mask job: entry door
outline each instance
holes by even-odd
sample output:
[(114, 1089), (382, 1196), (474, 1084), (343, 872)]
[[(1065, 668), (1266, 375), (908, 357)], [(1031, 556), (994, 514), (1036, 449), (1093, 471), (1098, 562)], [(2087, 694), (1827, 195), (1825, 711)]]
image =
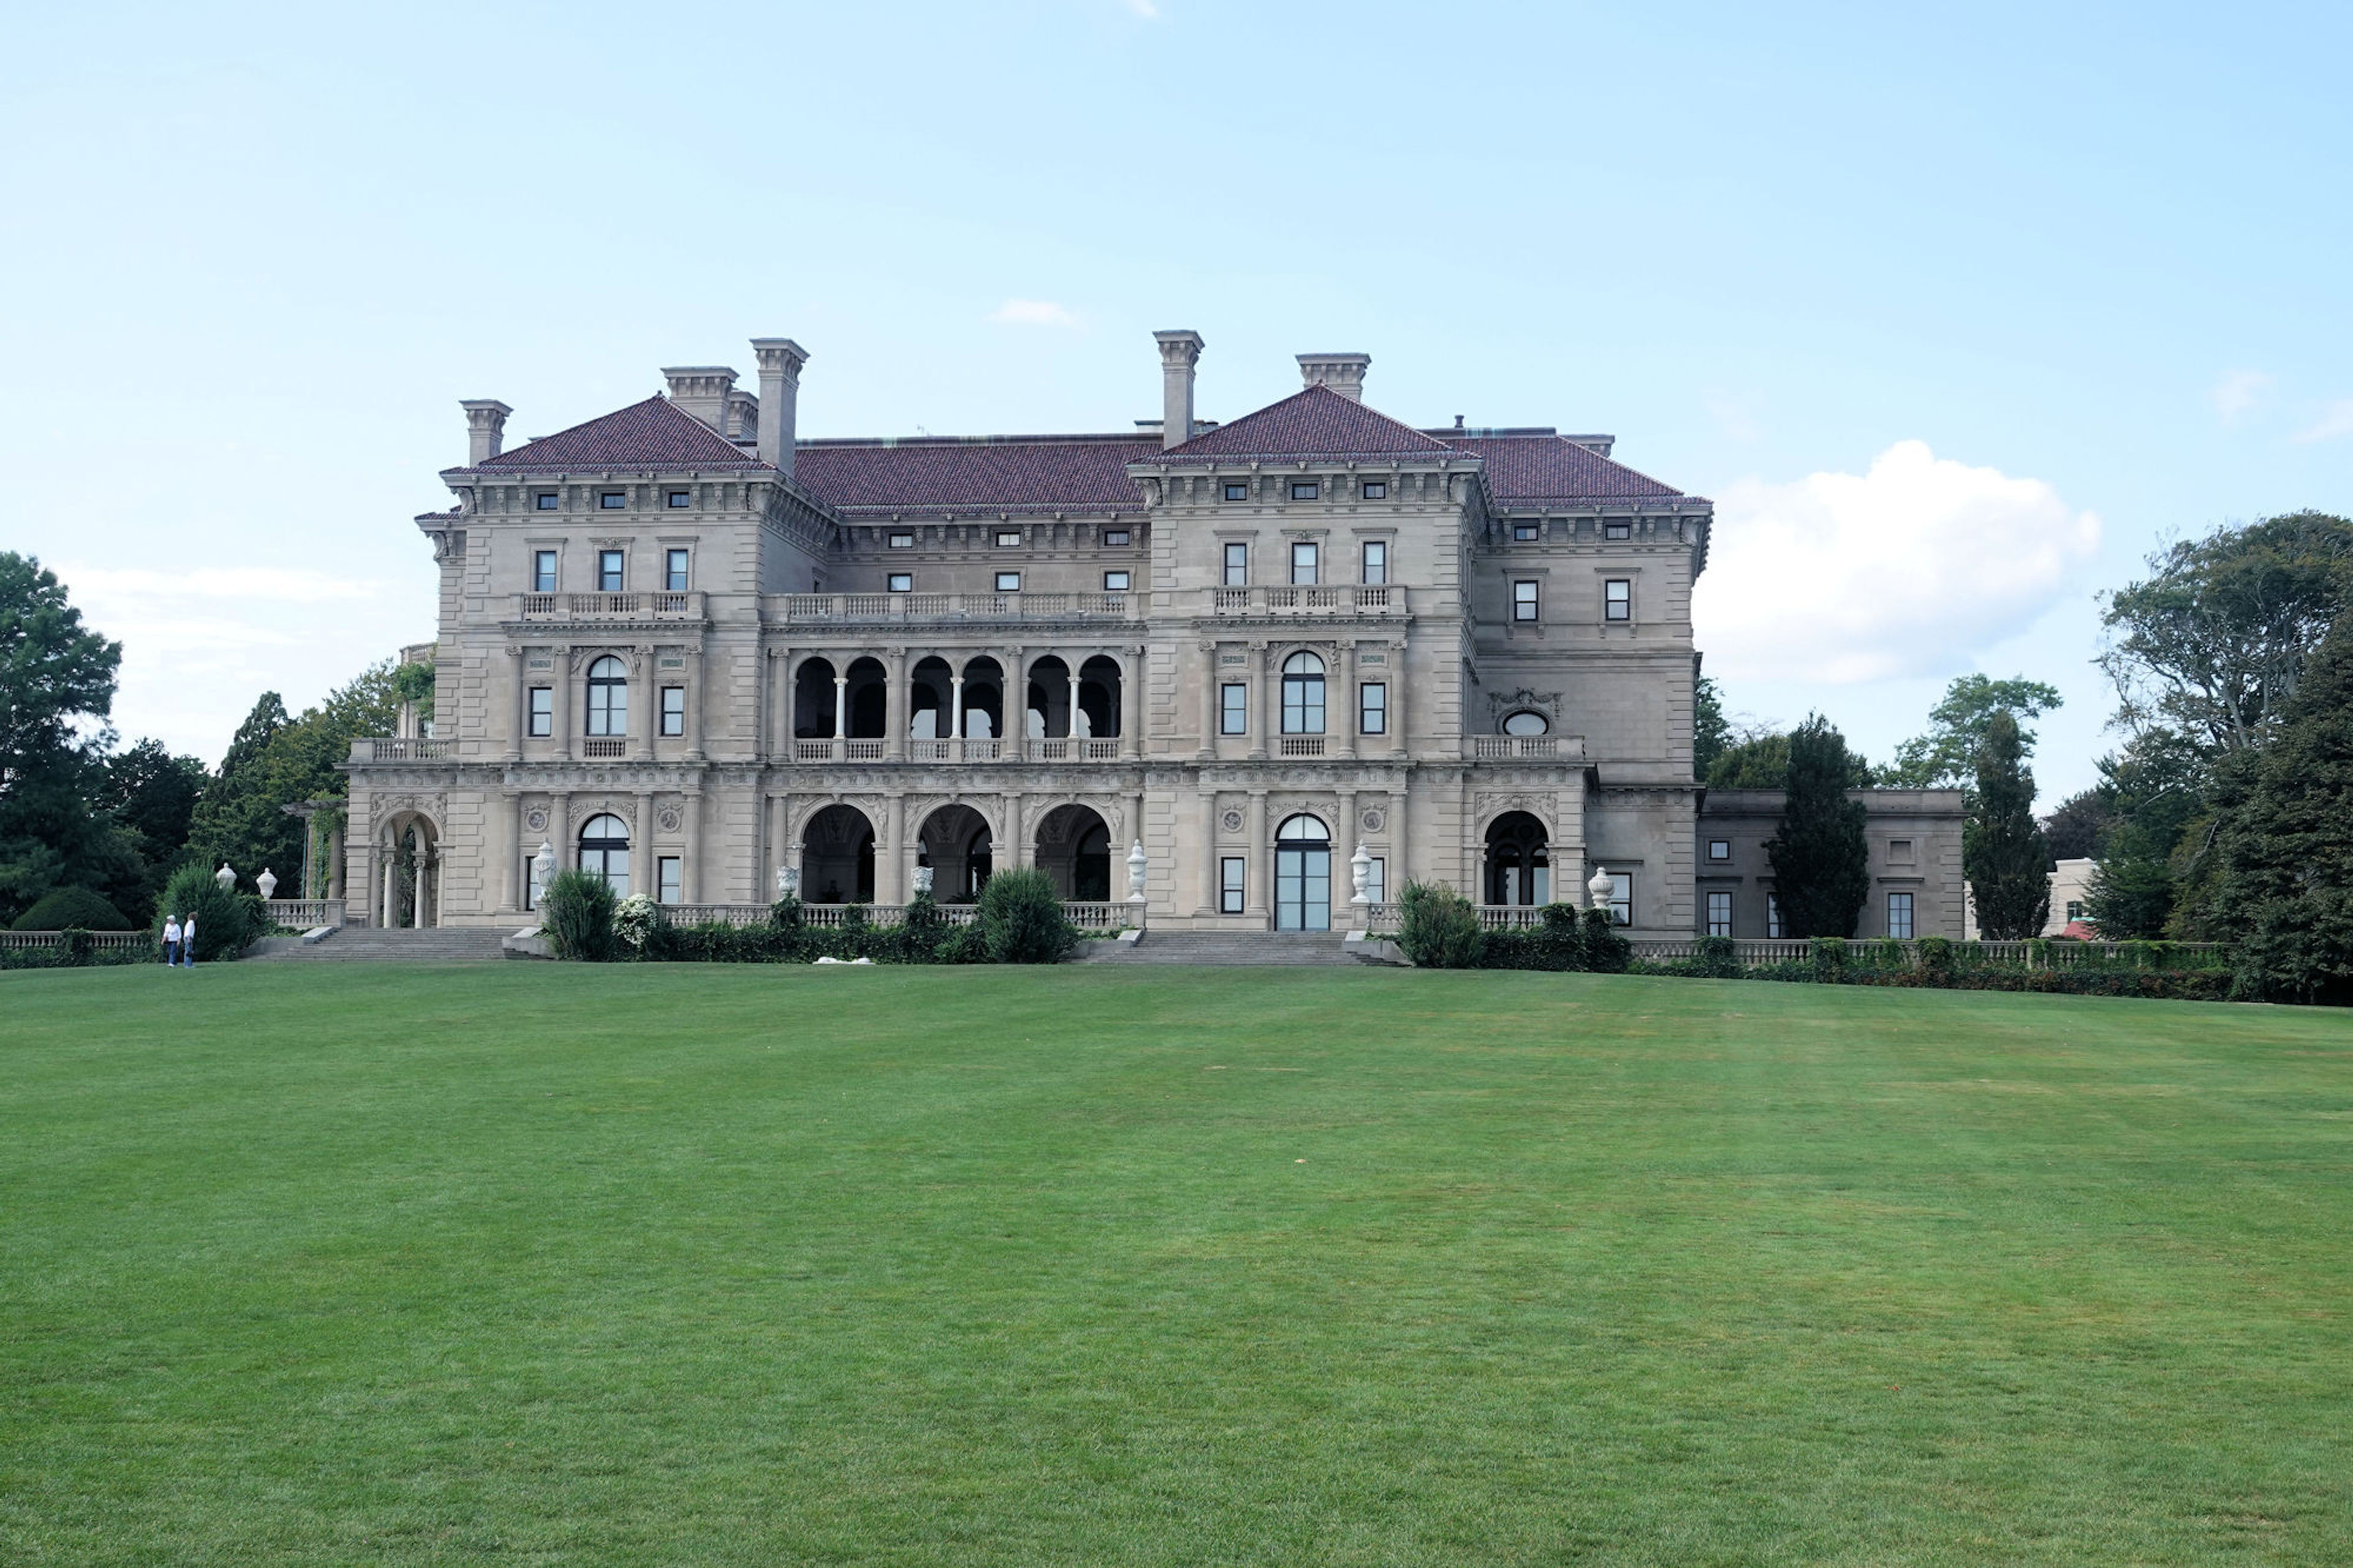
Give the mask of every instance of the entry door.
[(1328, 845), (1310, 847), (1278, 847), (1276, 853), (1276, 929), (1283, 931), (1328, 931), (1331, 927), (1331, 854)]

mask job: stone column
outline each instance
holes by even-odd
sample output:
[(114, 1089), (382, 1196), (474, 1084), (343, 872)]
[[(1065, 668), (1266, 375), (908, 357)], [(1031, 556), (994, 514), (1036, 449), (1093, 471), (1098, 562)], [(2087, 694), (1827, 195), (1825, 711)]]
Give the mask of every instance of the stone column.
[(778, 897), (775, 878), (776, 869), (786, 865), (797, 865), (796, 847), (789, 838), (790, 816), (789, 796), (779, 793), (767, 802), (772, 825), (769, 838), (769, 857), (758, 872), (755, 902), (773, 903)]
[[(1357, 796), (1354, 788), (1344, 788), (1338, 797), (1338, 821), (1332, 825), (1332, 849), (1335, 858), (1335, 866), (1345, 866), (1348, 858), (1352, 856), (1363, 832), (1357, 823)], [(1353, 896), (1353, 885), (1349, 890)]]
[(1266, 642), (1258, 639), (1250, 645), (1249, 668), (1251, 689), (1248, 730), (1250, 760), (1265, 760), (1272, 749), (1271, 736), (1278, 721), (1277, 716), (1270, 712), (1268, 667), (1271, 656)]
[(1411, 775), (1407, 772), (1390, 797), (1388, 817), (1388, 851), (1384, 901), (1394, 902), (1399, 890), (1409, 879), (1409, 828)]
[[(1353, 759), (1356, 753), (1356, 731), (1361, 714), (1356, 685), (1355, 644), (1349, 640), (1343, 640), (1336, 646), (1335, 662), (1338, 675), (1338, 692), (1342, 711), (1336, 730), (1336, 754), (1345, 759)], [(1327, 710), (1327, 729), (1332, 728)], [(1353, 843), (1346, 847), (1353, 853)], [(1335, 841), (1335, 851), (1341, 847)]]
[[(878, 885), (874, 901), (879, 904), (909, 902), (913, 892), (906, 846), (906, 823), (904, 795), (894, 791), (889, 797), (886, 817), (889, 844), (887, 863), (888, 889)], [(882, 875), (882, 858), (878, 856), (878, 882)]]
[[(1066, 665), (1068, 670), (1069, 710), (1066, 725), (1066, 736), (1074, 741), (1081, 738), (1079, 727), (1082, 712), (1080, 694), (1081, 689), (1081, 676), (1076, 662)], [(1074, 758), (1082, 748), (1073, 747)]]
[(1201, 913), (1215, 914), (1219, 909), (1219, 829), (1216, 791), (1203, 778), (1198, 784), (1198, 795), (1203, 859), (1201, 884), (1204, 895), (1200, 908)]
[(650, 897), (659, 892), (655, 879), (657, 857), (654, 848), (653, 795), (650, 792), (641, 791), (635, 795), (634, 823), (631, 829), (629, 889), (631, 895), (643, 893)]
[(886, 676), (887, 681), (885, 760), (902, 763), (907, 755), (907, 733), (910, 727), (911, 692), (908, 683), (908, 659), (906, 647), (899, 647), (885, 649)]
[(696, 791), (685, 794), (682, 802), (682, 845), (681, 851), (681, 901), (684, 903), (702, 902), (701, 872), (702, 853), (702, 795)]
[(551, 669), (554, 687), (554, 748), (558, 755), (576, 762), (580, 757), (580, 725), (574, 713), (575, 689), (583, 674), (574, 668), (572, 650), (567, 647), (557, 647), (551, 649)]
[(508, 793), (507, 841), (503, 869), (501, 876), (500, 910), (515, 910), (521, 908), (519, 887), (524, 831), (522, 795), (519, 790)]
[(1388, 710), (1388, 721), (1390, 736), (1389, 751), (1403, 757), (1410, 751), (1408, 723), (1408, 658), (1404, 638), (1389, 644), (1387, 671), (1385, 678)]
[(326, 897), (334, 900), (344, 900), (347, 879), (347, 857), (346, 836), (344, 827), (330, 828), (327, 847), (329, 856)]
[[(846, 673), (837, 673), (834, 678), (835, 698), (831, 755), (832, 761), (840, 762), (846, 757), (846, 698), (847, 679)], [(846, 671), (847, 665), (838, 667)]]
[(704, 760), (703, 739), (703, 708), (706, 692), (705, 682), (706, 661), (704, 649), (699, 646), (687, 650), (683, 679), (685, 710), (684, 721), (685, 761), (698, 763)]
[(1024, 851), (1021, 806), (1022, 797), (1017, 793), (1007, 793), (1001, 796), (1001, 811), (1006, 826), (1003, 842), (994, 847), (993, 859), (1007, 868), (1017, 868), (1029, 863)]
[(1143, 753), (1143, 731), (1149, 710), (1145, 697), (1146, 650), (1140, 647), (1126, 647), (1122, 663), (1122, 678), (1116, 716), (1123, 759), (1133, 762), (1141, 760)]
[(522, 742), (527, 729), (527, 682), (525, 666), (525, 651), (521, 646), (511, 646), (506, 648), (508, 673), (513, 696), (510, 707), (510, 735), (504, 756), (509, 763), (520, 761)]
[(1001, 701), (1000, 755), (1008, 759), (1020, 759), (1027, 755), (1027, 696), (1028, 681), (1025, 651), (1021, 647), (1016, 646), (1008, 649), (1004, 657), (1005, 679)]
[[(964, 736), (964, 679), (961, 665), (952, 667), (950, 679), (951, 684), (949, 726), (949, 739), (961, 742)], [(959, 752), (955, 760), (963, 760)]]
[(1248, 804), (1247, 887), (1246, 912), (1271, 926), (1272, 880), (1272, 846), (1268, 835), (1266, 791), (1255, 788), (1250, 791)]
[(631, 729), (636, 758), (649, 763), (654, 757), (659, 721), (659, 687), (657, 651), (651, 645), (642, 645), (638, 650), (642, 679), (635, 683), (640, 688), (634, 695), (639, 702), (638, 710), (632, 714)]
[(1220, 672), (1218, 661), (1218, 645), (1213, 641), (1201, 641), (1197, 646), (1203, 656), (1204, 672), (1200, 691), (1200, 737), (1196, 755), (1205, 762), (1214, 757), (1217, 748), (1220, 697)]

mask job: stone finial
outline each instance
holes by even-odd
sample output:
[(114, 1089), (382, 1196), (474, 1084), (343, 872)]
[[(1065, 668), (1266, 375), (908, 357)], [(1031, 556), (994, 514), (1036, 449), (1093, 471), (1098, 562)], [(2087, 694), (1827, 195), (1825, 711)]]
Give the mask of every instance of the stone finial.
[(501, 453), (504, 422), (513, 410), (497, 399), (470, 399), (460, 401), (468, 421), (470, 447), (469, 465), (478, 466)]
[(1365, 380), (1370, 355), (1359, 353), (1325, 353), (1296, 355), (1305, 387), (1324, 386), (1354, 402), (1362, 403)]
[(1591, 909), (1605, 910), (1609, 908), (1611, 894), (1614, 890), (1614, 880), (1605, 868), (1597, 865), (1596, 871), (1587, 885)]

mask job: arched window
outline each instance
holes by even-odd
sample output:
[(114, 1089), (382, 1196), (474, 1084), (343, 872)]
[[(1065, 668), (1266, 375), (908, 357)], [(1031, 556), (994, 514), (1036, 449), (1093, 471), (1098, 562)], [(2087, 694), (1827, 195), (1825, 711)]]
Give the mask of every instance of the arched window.
[(1325, 685), (1324, 662), (1315, 655), (1303, 651), (1293, 655), (1283, 663), (1282, 685), (1282, 732), (1288, 734), (1323, 734), (1325, 729)]
[(607, 814), (591, 817), (583, 826), (579, 841), (580, 869), (603, 877), (617, 898), (629, 896), (629, 842), (626, 825), (618, 817)]
[(1303, 843), (1328, 844), (1330, 836), (1326, 824), (1313, 815), (1301, 814), (1285, 818), (1278, 827), (1276, 837), (1278, 843)]
[(1542, 735), (1548, 732), (1549, 721), (1544, 714), (1530, 710), (1520, 710), (1511, 714), (1504, 721), (1503, 732), (1511, 735)]
[(608, 655), (594, 660), (589, 668), (586, 683), (586, 734), (593, 737), (620, 737), (628, 734), (628, 685), (626, 667), (619, 658)]

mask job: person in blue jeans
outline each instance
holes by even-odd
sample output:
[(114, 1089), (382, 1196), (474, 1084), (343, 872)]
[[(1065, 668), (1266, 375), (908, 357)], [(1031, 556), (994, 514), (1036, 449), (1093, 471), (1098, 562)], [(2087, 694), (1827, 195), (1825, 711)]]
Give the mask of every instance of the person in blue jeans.
[(184, 967), (195, 967), (196, 917), (192, 911), (185, 920), (182, 926), (181, 961)]
[(174, 966), (178, 961), (182, 937), (182, 930), (177, 915), (174, 913), (168, 917), (163, 931), (164, 958), (166, 966)]

